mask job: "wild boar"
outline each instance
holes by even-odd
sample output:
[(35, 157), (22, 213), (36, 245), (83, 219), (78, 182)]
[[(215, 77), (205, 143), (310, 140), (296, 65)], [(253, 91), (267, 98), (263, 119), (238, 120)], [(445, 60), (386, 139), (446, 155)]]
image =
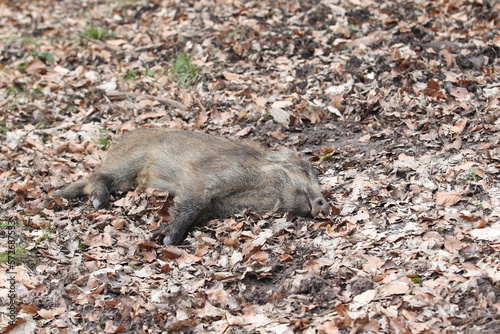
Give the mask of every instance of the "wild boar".
[(248, 209), (257, 212), (289, 212), (295, 215), (315, 217), (320, 213), (328, 214), (330, 206), (321, 193), (318, 179), (312, 165), (288, 150), (273, 152), (251, 142), (241, 142), (203, 133), (169, 129), (150, 129), (144, 128), (127, 133), (111, 147), (104, 162), (89, 176), (66, 186), (53, 195), (69, 199), (89, 195), (93, 206), (98, 209), (108, 206), (109, 194), (116, 191), (126, 191), (135, 185), (160, 189), (176, 197), (171, 212), (172, 219), (170, 223), (153, 230), (155, 237), (164, 236), (164, 245), (176, 245), (181, 242), (190, 228), (209, 219), (222, 218)]

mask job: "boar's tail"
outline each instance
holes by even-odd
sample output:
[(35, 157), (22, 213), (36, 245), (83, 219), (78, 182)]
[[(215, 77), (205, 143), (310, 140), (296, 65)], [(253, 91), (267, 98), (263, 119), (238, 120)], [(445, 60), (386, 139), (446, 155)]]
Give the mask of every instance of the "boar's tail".
[(77, 181), (66, 186), (62, 189), (58, 191), (55, 192), (53, 196), (56, 197), (61, 197), (67, 199), (72, 199), (84, 196), (86, 194), (85, 193), (84, 189), (87, 184), (87, 180), (86, 179), (82, 179), (82, 180)]

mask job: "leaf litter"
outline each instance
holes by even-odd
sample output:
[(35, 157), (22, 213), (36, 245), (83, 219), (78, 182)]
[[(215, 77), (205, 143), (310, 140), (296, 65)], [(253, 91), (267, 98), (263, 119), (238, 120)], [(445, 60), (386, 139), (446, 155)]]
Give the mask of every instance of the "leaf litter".
[[(499, 5), (493, 1), (343, 1), (175, 1), (57, 2), (47, 0), (0, 3), (0, 113), (1, 254), (7, 254), (7, 223), (16, 224), (16, 245), (32, 256), (15, 263), (16, 321), (8, 326), (8, 267), (4, 260), (0, 265), (0, 322), (3, 333), (242, 333), (469, 332), (496, 333), (500, 330), (500, 229), (499, 70)], [(245, 212), (230, 218), (212, 221), (192, 231), (182, 247), (162, 246), (149, 241), (149, 230), (168, 222), (169, 195), (149, 188), (116, 195), (109, 210), (94, 211), (86, 200), (69, 202), (49, 196), (57, 189), (94, 169), (106, 154), (98, 138), (111, 137), (141, 126), (180, 128), (254, 140), (272, 148), (294, 148), (316, 165), (324, 191), (333, 205), (332, 213), (322, 219), (295, 218), (288, 215)], [(184, 59), (182, 74), (190, 73), (192, 79), (180, 76), (173, 70), (178, 57)], [(104, 34), (88, 34), (90, 26)]]

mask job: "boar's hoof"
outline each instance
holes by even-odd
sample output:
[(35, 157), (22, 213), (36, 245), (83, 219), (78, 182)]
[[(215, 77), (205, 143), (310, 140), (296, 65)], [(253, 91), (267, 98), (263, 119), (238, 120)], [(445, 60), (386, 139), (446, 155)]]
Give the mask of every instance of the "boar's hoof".
[(152, 232), (151, 240), (159, 244), (162, 243), (165, 245), (173, 245), (173, 242), (164, 227), (161, 226), (154, 229), (150, 232)]
[(165, 246), (172, 245), (172, 241), (170, 237), (166, 236), (165, 236), (163, 240), (163, 243)]
[(92, 204), (97, 211), (101, 206), (101, 202), (97, 199), (92, 197), (91, 200)]
[(109, 204), (109, 193), (106, 187), (99, 187), (92, 192), (91, 196), (91, 200), (92, 204), (96, 210), (107, 207)]
[(328, 215), (329, 213), (330, 205), (323, 197), (319, 197), (315, 199), (314, 199), (311, 204), (311, 213), (313, 217), (316, 217), (319, 213), (323, 213), (324, 215)]

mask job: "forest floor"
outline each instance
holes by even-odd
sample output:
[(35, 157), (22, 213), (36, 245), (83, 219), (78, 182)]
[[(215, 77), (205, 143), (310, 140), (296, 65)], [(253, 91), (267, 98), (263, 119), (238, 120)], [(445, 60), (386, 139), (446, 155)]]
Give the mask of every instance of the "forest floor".
[[(493, 0), (382, 0), (245, 1), (125, 0), (107, 1), (5, 0), (0, 5), (0, 333), (500, 333), (500, 4)], [(274, 149), (291, 148), (313, 162), (328, 200), (332, 203), (331, 214), (317, 219), (297, 218), (287, 214), (246, 212), (227, 219), (214, 220), (191, 231), (181, 246), (163, 246), (150, 241), (151, 229), (169, 220), (163, 207), (168, 195), (153, 189), (136, 189), (114, 196), (110, 208), (95, 212), (87, 199), (68, 201), (50, 196), (60, 187), (91, 172), (104, 157), (109, 143), (122, 133), (140, 127), (179, 128), (256, 141)]]

